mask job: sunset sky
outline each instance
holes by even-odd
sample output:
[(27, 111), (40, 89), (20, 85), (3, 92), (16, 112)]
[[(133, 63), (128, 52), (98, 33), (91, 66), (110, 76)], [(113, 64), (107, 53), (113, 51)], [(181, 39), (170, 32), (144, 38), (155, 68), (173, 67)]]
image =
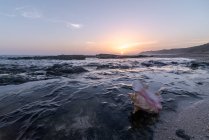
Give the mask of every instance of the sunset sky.
[(0, 0), (0, 55), (39, 55), (66, 54), (90, 54), (105, 53), (128, 54), (137, 54), (142, 51), (186, 47), (202, 44), (209, 42), (209, 0)]

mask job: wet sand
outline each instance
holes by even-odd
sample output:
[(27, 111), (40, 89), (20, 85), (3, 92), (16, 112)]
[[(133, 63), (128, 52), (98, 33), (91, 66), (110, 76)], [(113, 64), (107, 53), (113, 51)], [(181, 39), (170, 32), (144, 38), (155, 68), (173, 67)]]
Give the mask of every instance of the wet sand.
[[(189, 138), (193, 140), (208, 140), (209, 138), (209, 101), (208, 99), (206, 100), (200, 101), (195, 103), (179, 112), (171, 117), (167, 117), (166, 121), (162, 124), (159, 125), (155, 131), (154, 139), (157, 140), (164, 140), (169, 139), (173, 140), (174, 139), (176, 140), (187, 139)], [(183, 135), (182, 136), (177, 134), (177, 133), (180, 129), (181, 130), (185, 131)]]
[[(165, 114), (162, 114), (161, 117), (162, 121), (157, 126), (154, 133), (154, 140), (191, 140), (209, 140), (209, 98), (207, 97), (209, 89), (209, 82), (204, 82), (204, 84), (201, 83), (200, 87), (199, 87), (201, 94), (205, 95), (200, 101), (192, 102), (188, 105), (186, 106), (182, 106), (178, 111)], [(204, 62), (208, 63), (209, 61), (209, 57), (208, 55), (201, 57), (201, 55), (195, 56), (191, 55), (186, 57), (189, 58), (193, 59), (197, 62)]]

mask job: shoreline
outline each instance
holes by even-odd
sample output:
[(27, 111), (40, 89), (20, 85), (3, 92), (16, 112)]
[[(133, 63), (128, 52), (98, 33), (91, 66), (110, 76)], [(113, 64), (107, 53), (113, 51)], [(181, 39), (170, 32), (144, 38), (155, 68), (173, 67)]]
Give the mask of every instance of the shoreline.
[[(180, 140), (184, 139), (187, 140), (186, 136), (190, 137), (190, 139), (195, 140), (208, 140), (209, 138), (209, 107), (208, 109), (209, 103), (209, 99), (205, 99), (207, 100), (202, 100), (197, 102), (186, 108), (181, 111), (168, 119), (172, 119), (166, 122), (162, 125), (162, 123), (160, 126), (158, 125), (155, 131), (154, 136), (154, 140), (166, 140), (164, 139), (173, 140)], [(177, 136), (178, 134), (176, 133), (180, 130), (184, 132), (183, 136), (184, 138), (180, 137), (182, 136)]]
[[(156, 126), (153, 138), (155, 140), (204, 140), (208, 140), (209, 138), (209, 99), (208, 95), (209, 87), (206, 85), (209, 85), (209, 81), (203, 84), (205, 85), (200, 85), (199, 89), (205, 89), (199, 91), (204, 94), (203, 95), (202, 99), (195, 101), (183, 101), (185, 102), (189, 102), (190, 105), (185, 106), (183, 105), (179, 105), (178, 107), (179, 109), (175, 112), (165, 112), (161, 114), (161, 116), (162, 122), (156, 124)], [(193, 57), (190, 59), (195, 59), (195, 61), (200, 62), (209, 62), (209, 59), (202, 58), (200, 57), (195, 58)]]

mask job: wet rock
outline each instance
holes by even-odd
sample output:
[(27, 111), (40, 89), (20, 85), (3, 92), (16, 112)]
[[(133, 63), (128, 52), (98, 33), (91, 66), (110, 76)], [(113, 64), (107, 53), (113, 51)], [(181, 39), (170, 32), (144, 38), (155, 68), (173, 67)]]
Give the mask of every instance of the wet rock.
[(177, 65), (179, 63), (177, 62), (172, 61), (171, 64), (173, 65)]
[(157, 122), (159, 115), (154, 113), (149, 113), (145, 111), (141, 110), (133, 114), (132, 112), (130, 116), (129, 115), (129, 120), (131, 124), (132, 128), (143, 128), (147, 126), (149, 126)]
[(121, 65), (117, 64), (119, 65), (107, 64), (105, 65), (99, 65), (98, 64), (97, 69), (129, 69), (130, 67), (126, 65)]
[(41, 71), (36, 71), (31, 74), (33, 75), (45, 75), (46, 73), (46, 71), (45, 71), (39, 70)]
[(26, 68), (24, 66), (12, 65), (0, 65), (0, 74), (7, 74), (5, 73), (14, 74), (22, 73), (26, 72)]
[(60, 76), (66, 74), (73, 74), (78, 73), (76, 74), (80, 73), (89, 71), (83, 68), (84, 67), (77, 66), (73, 66), (66, 64), (57, 64), (53, 65), (54, 66), (48, 68), (47, 70), (46, 68), (47, 75), (51, 75)]
[(200, 68), (198, 67), (203, 67), (204, 68), (208, 66), (209, 66), (209, 63), (205, 62), (199, 62), (193, 61), (187, 65), (189, 66), (189, 67), (194, 70)]
[(161, 89), (159, 90), (160, 94), (164, 95), (163, 94), (167, 95), (166, 94), (174, 95), (179, 96), (183, 95), (182, 96), (194, 97), (193, 98), (201, 99), (200, 94), (196, 92), (192, 92), (183, 90), (182, 89), (178, 90), (173, 90), (165, 89)]
[(101, 65), (97, 66), (97, 69), (109, 69), (110, 67), (110, 65)]
[(197, 82), (198, 85), (203, 85), (203, 83), (201, 82)]
[(193, 62), (188, 66), (192, 69), (197, 69), (199, 66), (199, 64), (195, 62)]
[(19, 84), (27, 82), (29, 79), (27, 77), (19, 75), (15, 75), (3, 74), (4, 75), (0, 75), (0, 85), (16, 84)]
[(103, 59), (111, 59), (118, 58), (118, 55), (110, 54), (100, 54), (96, 55), (96, 58)]
[(156, 66), (161, 67), (162, 66), (166, 66), (167, 64), (159, 61), (149, 60), (151, 61), (143, 62), (140, 64), (143, 66), (149, 67)]
[(85, 66), (91, 67), (95, 67), (99, 65), (99, 63), (90, 63)]
[(190, 140), (192, 138), (188, 135), (184, 133), (186, 132), (182, 129), (178, 129), (177, 131), (176, 129), (176, 135), (181, 138), (185, 140)]
[(98, 54), (97, 53), (96, 58), (103, 59), (116, 59), (131, 58), (139, 58), (150, 57), (154, 57), (150, 55), (121, 55), (107, 54)]
[(33, 56), (25, 57), (12, 57), (8, 59), (17, 60), (23, 60), (21, 59), (29, 60), (33, 59), (34, 60), (38, 60), (47, 59), (54, 60), (52, 59), (57, 60), (85, 60), (86, 56), (82, 55), (59, 55), (55, 56), (37, 56), (31, 57)]

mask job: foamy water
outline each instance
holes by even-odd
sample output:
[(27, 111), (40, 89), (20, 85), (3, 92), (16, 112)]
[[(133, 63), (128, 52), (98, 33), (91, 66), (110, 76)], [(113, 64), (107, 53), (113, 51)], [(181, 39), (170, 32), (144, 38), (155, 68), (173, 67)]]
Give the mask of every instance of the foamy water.
[(194, 64), (193, 60), (182, 58), (153, 58), (131, 59), (107, 59), (103, 60), (94, 58), (83, 60), (64, 61), (58, 60), (9, 60), (1, 57), (0, 62), (0, 139), (6, 140), (43, 139), (69, 139), (76, 140), (85, 139), (89, 140), (96, 139), (114, 139), (118, 140), (133, 139), (152, 139), (155, 126), (162, 117), (155, 116), (132, 114), (133, 107), (127, 93), (133, 92), (131, 85), (132, 81), (138, 79), (143, 81), (148, 84), (154, 93), (161, 88), (161, 92), (164, 100), (162, 113), (174, 112), (196, 101), (201, 100), (207, 97), (207, 92), (204, 87), (209, 81), (208, 65), (204, 64)]

